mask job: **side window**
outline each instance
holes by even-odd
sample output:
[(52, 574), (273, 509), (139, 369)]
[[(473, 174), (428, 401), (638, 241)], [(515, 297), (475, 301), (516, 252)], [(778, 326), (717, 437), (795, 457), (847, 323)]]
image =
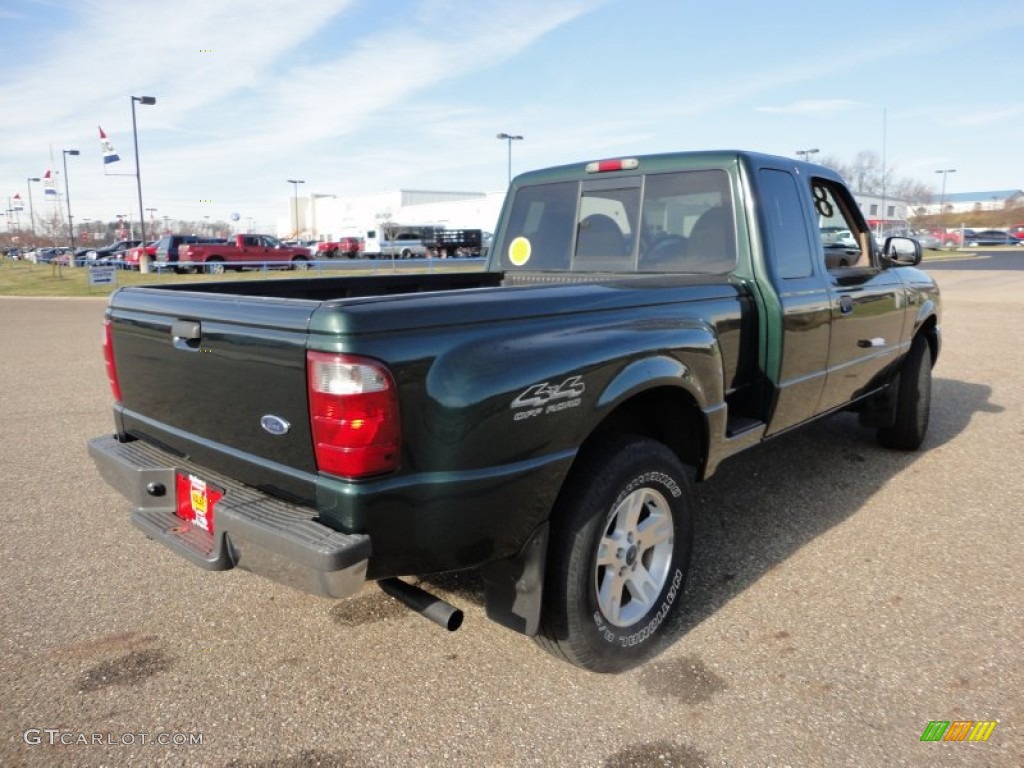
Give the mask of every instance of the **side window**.
[(855, 205), (841, 186), (824, 179), (815, 178), (810, 181), (815, 215), (817, 219), (826, 270), (838, 270), (856, 267), (868, 267), (872, 265), (869, 233), (859, 225), (859, 219), (854, 213)]
[(737, 254), (731, 190), (727, 173), (719, 170), (651, 174), (646, 178), (641, 219), (639, 269), (643, 272), (726, 273), (735, 267)]
[(760, 186), (763, 192), (762, 212), (767, 233), (771, 241), (774, 268), (778, 279), (793, 279), (811, 276), (813, 272), (813, 253), (808, 236), (807, 227), (796, 181), (790, 173), (780, 170), (762, 169), (759, 174)]

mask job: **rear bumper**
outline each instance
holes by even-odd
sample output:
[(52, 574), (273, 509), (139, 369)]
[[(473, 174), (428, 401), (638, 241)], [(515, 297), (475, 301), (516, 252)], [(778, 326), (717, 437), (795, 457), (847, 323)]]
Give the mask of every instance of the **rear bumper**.
[[(299, 590), (330, 598), (345, 598), (355, 593), (364, 585), (371, 548), (369, 536), (361, 534), (345, 534), (317, 522), (315, 510), (276, 499), (142, 441), (120, 442), (110, 435), (90, 440), (88, 450), (105, 481), (129, 500), (132, 507), (131, 521), (146, 534), (195, 564), (209, 570), (226, 570), (237, 566)], [(180, 470), (195, 475), (226, 490), (217, 504), (213, 534), (176, 516), (175, 473)]]

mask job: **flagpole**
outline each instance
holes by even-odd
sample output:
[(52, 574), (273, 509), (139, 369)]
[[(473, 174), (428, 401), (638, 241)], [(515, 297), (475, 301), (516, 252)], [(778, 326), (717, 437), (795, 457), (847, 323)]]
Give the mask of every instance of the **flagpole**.
[(36, 177), (28, 177), (27, 180), (28, 192), (30, 207), (30, 217), (32, 236), (32, 240), (33, 248), (38, 248), (38, 242), (36, 234), (34, 216), (34, 209), (31, 188), (32, 181), (38, 182), (41, 180)]

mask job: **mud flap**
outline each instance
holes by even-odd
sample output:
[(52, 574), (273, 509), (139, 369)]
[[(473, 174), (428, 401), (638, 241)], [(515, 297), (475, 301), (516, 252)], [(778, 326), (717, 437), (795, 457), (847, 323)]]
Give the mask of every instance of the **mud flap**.
[(486, 612), (489, 619), (503, 626), (529, 636), (537, 635), (540, 620), (549, 531), (549, 523), (545, 522), (536, 528), (516, 557), (487, 564), (480, 569), (485, 583)]

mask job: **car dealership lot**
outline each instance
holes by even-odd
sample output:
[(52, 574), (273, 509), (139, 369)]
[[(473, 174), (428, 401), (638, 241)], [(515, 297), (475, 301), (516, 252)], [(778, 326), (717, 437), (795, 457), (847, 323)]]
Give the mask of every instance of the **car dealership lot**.
[[(0, 299), (0, 509), (5, 533), (1, 545), (0, 765), (304, 765), (540, 766), (1024, 765), (1023, 579), (1020, 573), (1024, 416), (1024, 271), (984, 271), (947, 262), (936, 275), (945, 292), (944, 349), (936, 370), (932, 428), (923, 453), (908, 455), (883, 450), (845, 414), (728, 461), (697, 493), (700, 500), (694, 567), (685, 593), (689, 606), (688, 634), (656, 661), (623, 676), (597, 676), (556, 662), (526, 639), (487, 622), (473, 575), (432, 579), (430, 586), (467, 611), (464, 627), (452, 635), (399, 606), (371, 585), (351, 601), (330, 604), (239, 572), (206, 574), (146, 539), (129, 524), (125, 504), (97, 475), (84, 449), (85, 439), (110, 429), (109, 398), (100, 349), (101, 299)], [(922, 743), (919, 738), (931, 720), (998, 720), (986, 743)]]

